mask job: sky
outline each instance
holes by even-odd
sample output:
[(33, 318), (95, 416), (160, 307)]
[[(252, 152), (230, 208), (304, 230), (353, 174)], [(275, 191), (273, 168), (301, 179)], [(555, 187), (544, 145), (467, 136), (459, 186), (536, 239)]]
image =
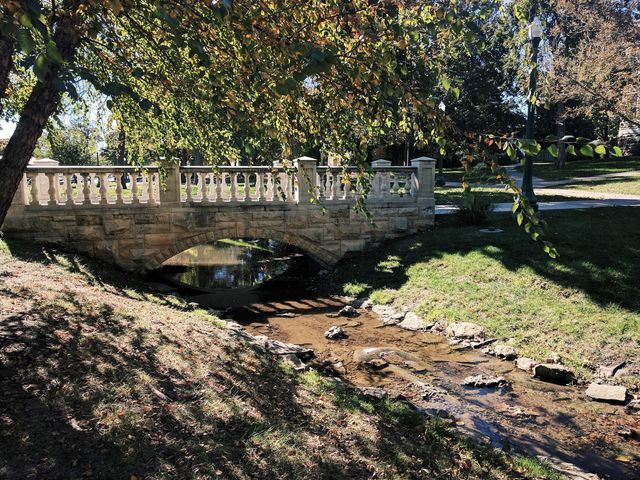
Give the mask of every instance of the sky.
[(15, 123), (2, 121), (0, 119), (0, 139), (7, 139), (10, 137), (13, 132), (15, 128)]

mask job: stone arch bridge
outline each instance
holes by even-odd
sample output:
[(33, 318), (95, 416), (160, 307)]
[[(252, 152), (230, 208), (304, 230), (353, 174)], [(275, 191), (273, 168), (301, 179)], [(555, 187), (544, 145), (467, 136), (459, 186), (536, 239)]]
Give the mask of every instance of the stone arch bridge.
[(300, 248), (326, 266), (334, 264), (347, 252), (365, 250), (385, 240), (412, 234), (434, 224), (434, 160), (426, 157), (414, 159), (409, 167), (392, 167), (386, 159), (373, 162), (370, 191), (365, 200), (370, 218), (352, 209), (361, 192), (355, 187), (356, 169), (317, 166), (316, 159), (302, 157), (287, 165), (240, 167), (179, 167), (161, 172), (158, 167), (28, 167), (1, 230), (7, 238), (21, 238), (60, 245), (116, 264), (128, 270), (147, 271), (155, 268), (174, 255), (195, 245), (225, 238), (261, 238), (279, 240)]

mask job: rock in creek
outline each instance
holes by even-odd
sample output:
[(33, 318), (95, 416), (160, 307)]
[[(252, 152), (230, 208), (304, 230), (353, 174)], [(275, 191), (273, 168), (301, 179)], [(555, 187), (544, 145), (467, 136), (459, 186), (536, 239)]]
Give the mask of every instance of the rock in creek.
[(373, 305), (372, 310), (375, 313), (379, 316), (381, 321), (386, 325), (393, 325), (402, 322), (405, 317), (405, 312), (397, 312), (393, 307), (386, 305)]
[(640, 399), (635, 399), (628, 403), (625, 407), (625, 409), (626, 413), (631, 414), (636, 414), (640, 415)]
[(350, 305), (346, 305), (339, 311), (338, 315), (343, 317), (347, 317), (349, 318), (354, 317), (358, 315), (357, 309)]
[(586, 395), (593, 400), (617, 403), (625, 403), (627, 396), (627, 391), (626, 387), (592, 383), (589, 386), (586, 392)]
[(562, 359), (561, 360), (561, 356), (557, 353), (552, 353), (546, 358), (544, 363), (549, 364), (560, 364)]
[(517, 356), (517, 351), (512, 347), (505, 345), (494, 345), (496, 346), (483, 348), (480, 352), (490, 355), (495, 356), (502, 359), (509, 360), (514, 360)]
[(344, 329), (338, 326), (331, 326), (324, 334), (324, 335), (327, 339), (334, 340), (341, 339), (346, 337), (346, 333)]
[(622, 362), (615, 365), (609, 366), (601, 366), (599, 367), (596, 375), (600, 377), (607, 378), (614, 377), (617, 371), (626, 365), (626, 362)]
[(418, 315), (413, 312), (408, 312), (403, 319), (398, 325), (401, 328), (414, 331), (427, 330), (433, 326), (433, 322), (427, 322), (419, 317)]
[(524, 357), (520, 357), (516, 360), (515, 364), (517, 368), (526, 372), (531, 373), (532, 373), (534, 368), (538, 363), (534, 360), (530, 358)]
[(483, 339), (485, 334), (483, 326), (468, 322), (460, 322), (458, 323), (453, 323), (448, 326), (446, 330), (446, 334), (450, 337), (461, 338), (474, 339), (479, 340)]
[(476, 376), (472, 376), (466, 377), (462, 383), (463, 386), (484, 387), (494, 387), (503, 385), (507, 383), (506, 378), (499, 376), (500, 377), (492, 376), (478, 375)]
[(575, 382), (576, 380), (575, 376), (572, 371), (563, 365), (544, 363), (536, 365), (533, 369), (533, 374), (535, 378), (557, 384), (566, 385)]
[(374, 369), (380, 369), (384, 368), (390, 364), (385, 360), (381, 358), (374, 358), (365, 362), (364, 362), (366, 366), (370, 367)]
[(288, 364), (294, 368), (294, 370), (299, 371), (303, 371), (307, 368), (306, 364), (299, 359), (297, 355), (293, 354), (284, 354), (286, 355), (282, 355), (282, 359)]

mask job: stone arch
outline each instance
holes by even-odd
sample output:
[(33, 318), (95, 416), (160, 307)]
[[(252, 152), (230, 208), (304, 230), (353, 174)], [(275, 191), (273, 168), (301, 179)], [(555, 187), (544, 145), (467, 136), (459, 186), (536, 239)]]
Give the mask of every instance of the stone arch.
[(266, 228), (257, 227), (255, 228), (250, 227), (241, 235), (228, 234), (230, 233), (223, 230), (214, 230), (204, 233), (185, 235), (176, 239), (170, 247), (159, 249), (157, 253), (146, 262), (145, 269), (152, 270), (159, 267), (163, 262), (176, 255), (192, 247), (202, 244), (209, 243), (226, 238), (235, 238), (239, 237), (246, 238), (265, 239), (270, 239), (286, 243), (298, 248), (303, 251), (316, 261), (325, 267), (329, 267), (335, 264), (340, 258), (340, 256), (324, 248), (317, 243), (302, 236), (294, 233)]

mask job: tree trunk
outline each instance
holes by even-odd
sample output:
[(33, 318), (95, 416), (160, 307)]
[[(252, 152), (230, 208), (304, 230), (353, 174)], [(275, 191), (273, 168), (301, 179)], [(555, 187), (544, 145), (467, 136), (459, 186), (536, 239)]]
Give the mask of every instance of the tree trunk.
[[(56, 87), (60, 66), (56, 64), (50, 64), (44, 79), (36, 83), (21, 113), (17, 126), (6, 147), (0, 163), (0, 226), (2, 225), (25, 170), (41, 135), (50, 116), (55, 113), (59, 105), (62, 92)], [(80, 43), (80, 31), (81, 20), (77, 15), (71, 14), (60, 18), (54, 36), (54, 40), (64, 61), (68, 62), (72, 60)]]
[[(559, 139), (562, 139), (565, 135), (566, 116), (565, 115), (565, 106), (564, 102), (559, 102), (557, 105), (556, 120), (557, 132), (556, 134)], [(566, 162), (567, 154), (567, 144), (559, 140), (558, 143), (558, 155), (555, 161), (556, 168), (560, 169), (564, 168)]]
[(3, 106), (2, 101), (5, 97), (7, 88), (9, 84), (9, 75), (13, 68), (13, 55), (15, 51), (15, 40), (11, 37), (0, 34), (0, 115), (3, 111)]

